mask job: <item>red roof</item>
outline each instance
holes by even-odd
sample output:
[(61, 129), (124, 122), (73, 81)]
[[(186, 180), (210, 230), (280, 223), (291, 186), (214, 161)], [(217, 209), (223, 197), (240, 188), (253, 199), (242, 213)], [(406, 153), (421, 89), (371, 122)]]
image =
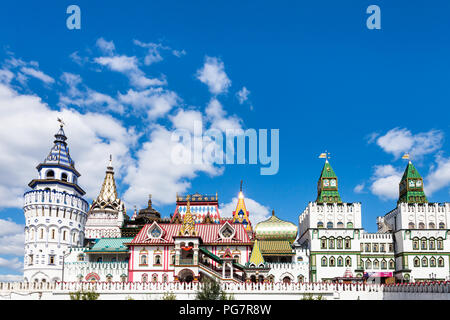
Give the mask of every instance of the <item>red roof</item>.
[[(225, 222), (218, 224), (195, 224), (195, 228), (198, 238), (199, 236), (204, 244), (236, 244), (240, 243), (251, 244), (251, 241), (245, 229), (242, 224), (237, 224), (229, 223), (235, 229), (235, 233), (232, 238), (222, 239), (219, 234), (219, 231)], [(178, 236), (182, 224), (157, 224), (163, 230), (163, 234), (161, 238), (155, 239), (148, 236), (147, 230), (153, 224), (146, 224), (131, 242), (130, 245), (145, 244), (174, 244), (174, 237)]]

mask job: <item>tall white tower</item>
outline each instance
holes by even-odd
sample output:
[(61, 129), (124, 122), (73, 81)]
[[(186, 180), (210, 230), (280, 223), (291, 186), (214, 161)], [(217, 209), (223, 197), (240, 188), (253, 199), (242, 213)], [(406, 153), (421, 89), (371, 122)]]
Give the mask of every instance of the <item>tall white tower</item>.
[(84, 230), (87, 217), (88, 204), (82, 197), (86, 192), (78, 186), (77, 181), (80, 174), (75, 168), (75, 164), (70, 156), (62, 121), (59, 130), (55, 136), (54, 145), (46, 159), (36, 167), (38, 171), (38, 178), (31, 181), (28, 185), (32, 190), (24, 193), (25, 237), (24, 281), (58, 281), (62, 279), (64, 255), (68, 253), (68, 248), (74, 246), (82, 246), (84, 241)]

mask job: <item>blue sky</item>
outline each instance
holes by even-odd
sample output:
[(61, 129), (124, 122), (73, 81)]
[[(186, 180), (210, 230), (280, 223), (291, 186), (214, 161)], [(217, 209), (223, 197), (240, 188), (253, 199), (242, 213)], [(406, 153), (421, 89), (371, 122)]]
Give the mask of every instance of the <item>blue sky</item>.
[[(35, 167), (48, 154), (57, 128), (56, 116), (64, 117), (71, 154), (81, 175), (80, 184), (87, 192), (89, 203), (99, 191), (109, 155), (113, 154), (119, 191), (131, 216), (134, 205), (145, 206), (148, 193), (152, 193), (156, 207), (165, 217), (174, 212), (175, 193), (218, 193), (225, 215), (229, 215), (243, 178), (245, 196), (249, 199), (250, 215), (262, 219), (274, 208), (279, 217), (295, 222), (307, 203), (316, 199), (316, 184), (324, 161), (317, 156), (326, 150), (331, 153), (331, 163), (338, 176), (341, 198), (347, 202), (362, 202), (363, 228), (376, 232), (375, 218), (395, 208), (399, 177), (407, 164), (401, 158), (404, 152), (411, 152), (414, 163), (424, 178), (429, 201), (442, 202), (450, 199), (449, 111), (450, 41), (449, 2), (437, 0), (431, 8), (423, 2), (397, 1), (226, 1), (100, 1), (52, 2), (17, 1), (0, 4), (0, 108), (3, 115), (0, 121), (0, 145), (4, 155), (0, 160), (0, 244), (11, 249), (0, 249), (0, 275), (20, 275), (22, 256), (20, 240), (24, 222), (20, 199), (29, 181), (35, 177)], [(178, 170), (170, 166), (165, 143), (169, 132), (199, 117), (210, 127), (220, 123), (244, 129), (280, 129), (280, 160), (278, 174), (270, 176), (260, 175), (260, 165), (195, 166)], [(67, 30), (66, 9), (71, 3), (81, 7), (81, 30)], [(368, 30), (366, 9), (371, 3), (381, 7), (381, 30)], [(247, 100), (240, 102), (236, 94), (245, 87), (248, 91)]]

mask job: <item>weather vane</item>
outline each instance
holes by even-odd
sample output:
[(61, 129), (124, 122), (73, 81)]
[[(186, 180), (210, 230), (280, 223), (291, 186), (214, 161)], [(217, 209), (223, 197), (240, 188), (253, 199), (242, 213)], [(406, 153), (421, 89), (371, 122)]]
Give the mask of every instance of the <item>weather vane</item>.
[(64, 121), (60, 118), (58, 116), (57, 120), (60, 124), (61, 128), (62, 127), (65, 125)]
[(330, 153), (326, 151), (324, 152), (319, 155), (319, 158), (325, 158), (327, 160), (331, 158), (330, 155)]

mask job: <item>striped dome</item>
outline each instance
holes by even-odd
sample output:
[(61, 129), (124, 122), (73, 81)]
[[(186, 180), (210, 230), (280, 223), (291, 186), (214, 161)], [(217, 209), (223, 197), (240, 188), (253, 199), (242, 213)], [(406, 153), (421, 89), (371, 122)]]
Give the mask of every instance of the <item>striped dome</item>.
[(275, 215), (273, 210), (272, 216), (268, 219), (257, 224), (254, 230), (257, 239), (265, 240), (272, 239), (294, 241), (297, 235), (298, 229), (296, 225), (290, 222), (282, 220), (275, 216)]

